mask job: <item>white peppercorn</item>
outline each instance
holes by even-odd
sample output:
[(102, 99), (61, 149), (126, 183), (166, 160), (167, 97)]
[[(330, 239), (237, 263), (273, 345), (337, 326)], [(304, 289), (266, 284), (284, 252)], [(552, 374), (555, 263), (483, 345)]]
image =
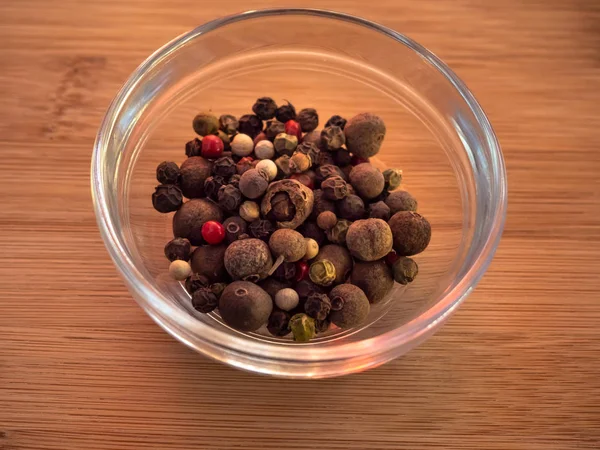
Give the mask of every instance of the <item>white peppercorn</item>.
[(297, 292), (293, 289), (289, 288), (285, 288), (278, 291), (275, 296), (275, 303), (277, 307), (284, 311), (290, 311), (298, 306), (299, 302), (299, 296)]
[(231, 150), (233, 154), (242, 157), (247, 156), (251, 154), (254, 148), (254, 144), (253, 139), (249, 136), (242, 133), (238, 133), (233, 139), (231, 143)]
[(278, 171), (277, 165), (273, 161), (269, 159), (265, 159), (258, 162), (255, 169), (263, 173), (267, 176), (269, 181), (271, 181), (275, 179), (277, 175)]
[(274, 146), (272, 142), (268, 140), (261, 140), (255, 145), (254, 152), (257, 158), (262, 160), (271, 159), (275, 155), (275, 151)]
[(176, 260), (170, 263), (169, 272), (172, 277), (176, 280), (181, 281), (185, 280), (187, 277), (191, 275), (192, 271), (190, 264), (188, 262), (181, 260)]

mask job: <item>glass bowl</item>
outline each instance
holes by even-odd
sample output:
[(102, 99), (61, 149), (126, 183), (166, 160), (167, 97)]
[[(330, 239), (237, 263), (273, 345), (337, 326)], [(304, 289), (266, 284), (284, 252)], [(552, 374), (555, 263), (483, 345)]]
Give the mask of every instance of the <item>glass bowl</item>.
[[(284, 377), (313, 378), (334, 376), (365, 370), (404, 354), (436, 331), (474, 287), (490, 263), (501, 236), (506, 210), (506, 177), (501, 151), (487, 118), (469, 90), (447, 66), (429, 51), (402, 34), (363, 19), (330, 11), (299, 9), (251, 11), (213, 21), (173, 40), (148, 58), (132, 75), (111, 104), (98, 133), (92, 161), (92, 191), (98, 223), (106, 247), (135, 299), (160, 326), (186, 345), (207, 356), (245, 370)], [(226, 326), (216, 314), (204, 315), (194, 312), (184, 287), (167, 276), (168, 262), (163, 255), (164, 244), (172, 238), (171, 215), (159, 215), (151, 206), (156, 164), (167, 159), (182, 163), (185, 143), (195, 137), (190, 123), (197, 112), (207, 110), (239, 116), (249, 113), (256, 97), (269, 96), (280, 102), (287, 98), (299, 108), (314, 107), (319, 111), (321, 125), (334, 113), (348, 118), (365, 110), (383, 117), (388, 130), (381, 152), (371, 161), (381, 168), (398, 167), (404, 171), (403, 186), (419, 200), (419, 211), (432, 223), (432, 240), (426, 251), (416, 257), (421, 273), (409, 287), (397, 286), (383, 302), (373, 306), (365, 325), (351, 330), (333, 330), (304, 345), (262, 333), (241, 333)]]

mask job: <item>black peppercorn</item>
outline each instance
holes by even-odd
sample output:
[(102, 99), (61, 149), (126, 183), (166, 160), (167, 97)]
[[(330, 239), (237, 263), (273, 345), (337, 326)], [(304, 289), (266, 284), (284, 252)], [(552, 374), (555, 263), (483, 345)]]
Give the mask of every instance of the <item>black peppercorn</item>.
[(183, 198), (182, 193), (179, 187), (175, 185), (157, 185), (155, 191), (152, 195), (152, 202), (153, 206), (158, 212), (167, 213), (178, 210), (183, 205)]
[(328, 315), (331, 309), (331, 303), (329, 298), (326, 294), (312, 293), (307, 299), (304, 305), (304, 309), (307, 315), (315, 319), (320, 320), (324, 320)]
[(305, 300), (311, 295), (316, 293), (319, 294), (323, 294), (324, 292), (323, 288), (314, 283), (308, 279), (299, 281), (294, 288), (299, 296), (300, 300)]
[(279, 265), (272, 275), (275, 279), (283, 281), (290, 281), (294, 279), (296, 275), (296, 264), (292, 262), (284, 262)]
[(185, 150), (186, 156), (190, 157), (197, 156), (201, 156), (202, 139), (196, 138), (186, 143)]
[(237, 174), (232, 175), (229, 180), (229, 184), (234, 187), (239, 189), (239, 184), (241, 177), (241, 175)]
[(352, 157), (351, 156), (349, 152), (345, 149), (341, 148), (333, 152), (333, 158), (336, 165), (342, 168), (350, 166)]
[[(358, 220), (364, 218), (366, 212), (364, 202), (358, 195), (352, 194), (336, 202), (337, 212), (338, 217), (348, 220), (353, 221)], [(333, 178), (331, 178), (325, 181), (327, 182)]]
[(265, 134), (268, 140), (273, 141), (278, 134), (285, 132), (285, 124), (277, 120), (272, 120), (267, 122), (266, 128), (265, 130)]
[(288, 121), (296, 118), (296, 111), (294, 106), (289, 102), (287, 102), (287, 105), (283, 105), (278, 107), (275, 114), (276, 119), (280, 122), (284, 123)]
[(271, 119), (275, 117), (275, 113), (277, 109), (277, 105), (273, 99), (269, 97), (262, 97), (258, 98), (252, 108), (252, 111), (262, 120), (266, 120)]
[(238, 126), (238, 121), (236, 117), (232, 115), (224, 114), (219, 117), (219, 129), (229, 135), (236, 133)]
[(187, 278), (185, 282), (185, 287), (187, 291), (190, 295), (200, 288), (209, 286), (210, 280), (206, 276), (199, 274), (193, 274)]
[(212, 163), (200, 156), (193, 156), (195, 157), (190, 157), (182, 163), (180, 170), (181, 176), (181, 182), (180, 184), (183, 195), (189, 199), (201, 197), (204, 195), (204, 181), (211, 175)]
[(309, 238), (315, 240), (320, 247), (324, 243), (326, 239), (325, 232), (313, 221), (306, 221), (297, 229), (305, 238)]
[(345, 181), (347, 181), (346, 175), (344, 173), (339, 167), (332, 164), (327, 164), (318, 167), (315, 171), (316, 177), (317, 182), (321, 183), (325, 180), (330, 177), (337, 176), (341, 178)]
[(169, 261), (181, 260), (188, 261), (190, 257), (191, 245), (188, 239), (182, 238), (174, 238), (165, 245), (164, 250), (165, 255)]
[(214, 161), (212, 168), (212, 172), (214, 176), (219, 176), (226, 180), (236, 173), (236, 167), (235, 163), (231, 157), (222, 157)]
[(247, 227), (247, 222), (238, 216), (233, 216), (226, 219), (223, 223), (225, 229), (227, 241), (230, 243), (237, 240), (239, 236), (246, 233)]
[(321, 189), (323, 192), (324, 197), (330, 200), (338, 200), (342, 199), (348, 195), (348, 185), (341, 177), (337, 176), (333, 176), (324, 180), (321, 184)]
[(344, 118), (338, 115), (334, 115), (326, 122), (325, 127), (336, 126), (337, 126), (343, 130), (347, 122)]
[(218, 193), (221, 187), (226, 184), (225, 180), (219, 176), (211, 176), (206, 179), (204, 186), (204, 191), (206, 196), (211, 199), (216, 201), (218, 198)]
[(253, 139), (262, 131), (263, 125), (262, 120), (256, 115), (248, 114), (241, 117), (240, 116), (238, 128), (239, 132), (245, 134), (249, 136)]
[(314, 130), (318, 127), (319, 118), (316, 110), (312, 108), (305, 108), (300, 111), (297, 116), (297, 120), (300, 125), (303, 132), (309, 132)]
[(388, 169), (383, 172), (385, 183), (385, 190), (392, 191), (399, 187), (401, 183), (402, 179), (402, 170), (396, 169)]
[(345, 136), (343, 131), (340, 127), (336, 126), (330, 126), (323, 129), (321, 133), (321, 145), (326, 149), (331, 151), (336, 150), (342, 147), (345, 143)]
[(267, 220), (260, 219), (252, 222), (249, 226), (249, 234), (253, 237), (264, 241), (268, 241), (270, 236), (275, 230), (275, 228), (271, 221)]
[(346, 244), (346, 238), (348, 230), (352, 223), (353, 222), (343, 219), (339, 219), (333, 227), (325, 232), (328, 239), (332, 242), (338, 244)]
[(179, 168), (177, 164), (173, 162), (169, 162), (165, 161), (158, 165), (156, 172), (156, 176), (159, 183), (164, 184), (177, 184), (179, 180), (180, 172)]
[(218, 204), (226, 211), (230, 213), (236, 213), (240, 206), (242, 202), (242, 195), (239, 189), (235, 187), (230, 184), (220, 187), (218, 194)]
[(202, 287), (194, 292), (192, 295), (192, 305), (194, 309), (202, 313), (209, 313), (216, 309), (218, 305), (218, 300), (217, 296), (213, 293), (211, 289), (206, 287)]
[(270, 316), (267, 324), (267, 328), (270, 333), (275, 336), (284, 336), (290, 333), (289, 326), (289, 321), (291, 316), (288, 312), (284, 311), (278, 309), (273, 311)]

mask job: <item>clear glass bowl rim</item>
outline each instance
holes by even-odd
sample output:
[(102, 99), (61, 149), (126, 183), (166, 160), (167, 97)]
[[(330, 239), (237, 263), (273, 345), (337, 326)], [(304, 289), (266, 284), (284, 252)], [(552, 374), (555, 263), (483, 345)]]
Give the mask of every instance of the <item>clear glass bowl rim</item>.
[[(274, 8), (276, 9), (253, 10), (217, 19), (200, 26), (174, 39), (148, 57), (132, 74), (111, 103), (99, 129), (94, 146), (91, 168), (91, 189), (96, 217), (103, 241), (118, 270), (139, 303), (160, 326), (185, 344), (202, 353), (208, 354), (213, 352), (203, 351), (203, 346), (256, 360), (267, 360), (271, 362), (296, 364), (304, 362), (336, 362), (380, 355), (386, 360), (391, 359), (382, 355), (394, 353), (394, 349), (409, 346), (411, 342), (418, 342), (438, 327), (466, 297), (484, 274), (493, 257), (501, 236), (506, 216), (507, 200), (506, 172), (502, 153), (491, 124), (480, 106), (466, 86), (450, 68), (431, 52), (411, 39), (389, 28), (359, 17), (329, 10), (298, 8)], [(495, 168), (494, 185), (497, 191), (493, 193), (497, 201), (493, 208), (492, 228), (469, 270), (446, 295), (428, 310), (404, 325), (375, 337), (356, 342), (338, 343), (333, 347), (294, 345), (294, 351), (290, 353), (289, 346), (268, 344), (225, 333), (199, 321), (163, 299), (159, 291), (148, 282), (129, 257), (119, 236), (119, 224), (113, 220), (108, 206), (103, 159), (103, 154), (108, 151), (115, 120), (132, 90), (138, 88), (146, 72), (193, 39), (217, 29), (237, 22), (280, 15), (304, 15), (342, 21), (367, 28), (380, 33), (411, 49), (437, 69), (455, 88), (469, 107), (482, 131), (490, 150), (491, 166)], [(243, 367), (230, 358), (226, 358), (226, 362)], [(187, 335), (191, 333), (198, 342), (192, 342)]]

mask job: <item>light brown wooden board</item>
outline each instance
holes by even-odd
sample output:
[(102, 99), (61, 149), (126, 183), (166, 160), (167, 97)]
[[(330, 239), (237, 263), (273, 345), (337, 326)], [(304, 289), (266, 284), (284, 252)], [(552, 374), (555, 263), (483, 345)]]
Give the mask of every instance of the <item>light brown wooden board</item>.
[(383, 0), (378, 2), (304, 0), (301, 5), (342, 10), (381, 22), (411, 36), (438, 54), (465, 80), (486, 110), (497, 132), (506, 157), (509, 182), (509, 205), (506, 231), (495, 260), (478, 288), (438, 334), (404, 357), (367, 373), (323, 381), (282, 381), (243, 373), (200, 357), (164, 333), (134, 303), (114, 270), (96, 229), (89, 189), (89, 166), (93, 137), (108, 103), (132, 70), (153, 50), (186, 30), (222, 14), (275, 5), (272, 1), (239, 2), (157, 1), (4, 0), (0, 4), (0, 190), (2, 197), (0, 244), (0, 450), (235, 449), (512, 449), (535, 450), (596, 449), (600, 447), (600, 9), (597, 1), (474, 0), (425, 2)]

